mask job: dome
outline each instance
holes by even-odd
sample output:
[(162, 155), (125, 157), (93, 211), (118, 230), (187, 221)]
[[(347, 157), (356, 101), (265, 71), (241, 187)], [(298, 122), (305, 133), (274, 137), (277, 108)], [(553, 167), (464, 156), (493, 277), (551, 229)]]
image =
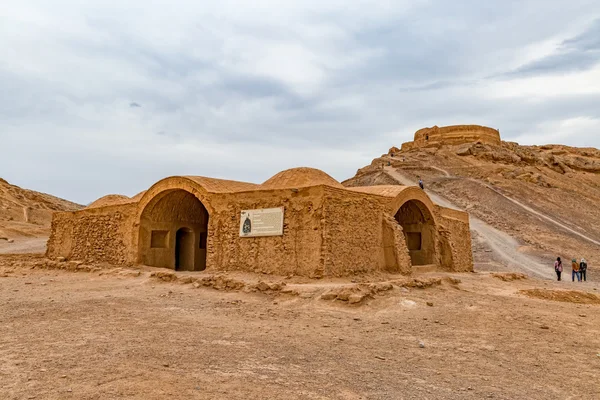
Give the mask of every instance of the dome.
[(111, 194), (102, 197), (93, 202), (86, 207), (89, 208), (96, 208), (109, 206), (121, 204), (128, 202), (130, 198), (124, 195), (115, 194)]
[(303, 167), (298, 167), (282, 171), (270, 178), (261, 185), (263, 189), (276, 189), (297, 188), (324, 185), (337, 188), (344, 188), (339, 182), (324, 172), (318, 169)]

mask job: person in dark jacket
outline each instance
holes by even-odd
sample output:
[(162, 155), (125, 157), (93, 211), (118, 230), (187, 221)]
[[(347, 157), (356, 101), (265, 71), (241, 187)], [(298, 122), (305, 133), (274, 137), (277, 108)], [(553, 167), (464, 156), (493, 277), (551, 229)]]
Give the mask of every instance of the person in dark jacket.
[(580, 274), (583, 281), (587, 281), (587, 275), (586, 277), (587, 268), (587, 264), (586, 260), (582, 258), (581, 260), (580, 267)]

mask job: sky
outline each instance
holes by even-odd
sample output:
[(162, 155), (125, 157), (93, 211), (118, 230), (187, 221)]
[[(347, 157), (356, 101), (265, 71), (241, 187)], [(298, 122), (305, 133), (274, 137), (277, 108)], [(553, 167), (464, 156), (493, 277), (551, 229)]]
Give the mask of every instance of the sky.
[(390, 148), (412, 139), (415, 130), (436, 125), (479, 124), (499, 129), (503, 139), (526, 144), (554, 143), (600, 147), (600, 1), (515, 0), (491, 1), (469, 0), (352, 0), (258, 0), (252, 1), (154, 0), (3, 0), (0, 9), (0, 176), (9, 182), (85, 204), (111, 192), (133, 196), (166, 175), (199, 175), (260, 183), (281, 170), (301, 166), (320, 168), (341, 182)]

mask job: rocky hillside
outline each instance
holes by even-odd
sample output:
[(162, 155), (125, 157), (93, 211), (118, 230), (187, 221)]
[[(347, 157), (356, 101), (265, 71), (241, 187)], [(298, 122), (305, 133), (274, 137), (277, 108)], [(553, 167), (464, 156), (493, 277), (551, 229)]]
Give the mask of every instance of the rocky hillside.
[[(386, 184), (400, 184), (389, 171), (396, 171), (414, 181), (420, 176), (428, 189), (467, 211), (473, 216), (514, 237), (524, 246), (518, 250), (534, 254), (549, 263), (558, 255), (568, 259), (585, 257), (594, 264), (600, 263), (600, 150), (592, 148), (575, 148), (559, 145), (535, 146), (523, 146), (510, 142), (503, 142), (499, 145), (476, 143), (456, 145), (443, 145), (402, 151), (396, 147), (391, 148), (387, 154), (373, 160), (372, 164), (359, 170), (356, 176), (342, 183), (347, 186), (356, 186)], [(476, 260), (482, 261), (486, 246), (477, 249), (478, 241), (474, 239)]]
[(16, 238), (25, 237), (41, 237), (48, 236), (53, 211), (72, 211), (82, 208), (82, 206), (50, 195), (20, 188), (0, 178), (0, 241), (11, 241)]

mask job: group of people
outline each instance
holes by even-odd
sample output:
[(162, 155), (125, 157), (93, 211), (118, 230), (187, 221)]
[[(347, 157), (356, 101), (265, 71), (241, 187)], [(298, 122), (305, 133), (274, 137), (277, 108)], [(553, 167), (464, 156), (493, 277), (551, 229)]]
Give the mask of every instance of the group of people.
[[(581, 262), (578, 263), (576, 259), (572, 259), (572, 281), (574, 282), (577, 277), (578, 282), (587, 281), (587, 264), (586, 260), (582, 257)], [(561, 275), (563, 271), (563, 265), (560, 257), (558, 257), (554, 265), (555, 271), (557, 275), (557, 280), (561, 282)]]

